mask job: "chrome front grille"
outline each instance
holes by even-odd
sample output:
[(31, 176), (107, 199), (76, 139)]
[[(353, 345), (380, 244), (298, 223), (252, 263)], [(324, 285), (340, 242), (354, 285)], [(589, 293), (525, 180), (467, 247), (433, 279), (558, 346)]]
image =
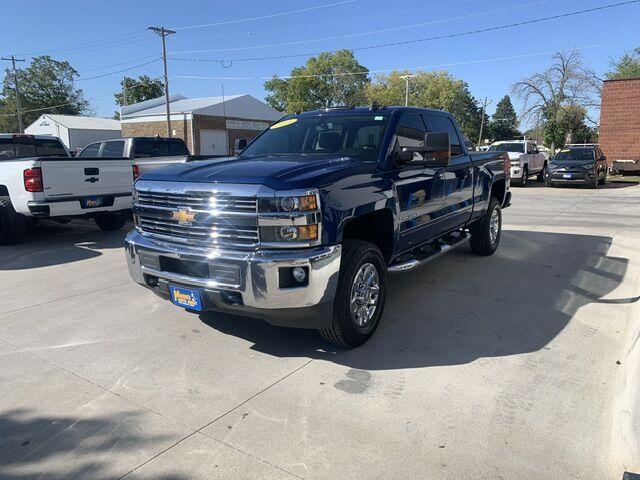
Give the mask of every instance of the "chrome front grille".
[(226, 212), (257, 213), (257, 200), (255, 197), (235, 196), (206, 192), (173, 193), (144, 191), (138, 193), (138, 204), (143, 205), (170, 208), (188, 207), (194, 210), (198, 210), (207, 211), (212, 210)]
[(149, 189), (150, 190), (136, 190), (134, 210), (136, 217), (136, 225), (141, 233), (170, 242), (200, 246), (207, 248), (256, 248), (260, 242), (257, 211), (257, 197), (205, 190), (199, 190), (179, 192)]

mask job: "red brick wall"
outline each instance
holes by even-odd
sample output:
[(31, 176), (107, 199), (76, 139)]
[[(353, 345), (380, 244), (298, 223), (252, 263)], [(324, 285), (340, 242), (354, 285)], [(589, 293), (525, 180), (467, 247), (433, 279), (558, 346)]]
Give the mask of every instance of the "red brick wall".
[(602, 148), (610, 163), (616, 160), (640, 160), (640, 78), (635, 79), (604, 81), (599, 140)]

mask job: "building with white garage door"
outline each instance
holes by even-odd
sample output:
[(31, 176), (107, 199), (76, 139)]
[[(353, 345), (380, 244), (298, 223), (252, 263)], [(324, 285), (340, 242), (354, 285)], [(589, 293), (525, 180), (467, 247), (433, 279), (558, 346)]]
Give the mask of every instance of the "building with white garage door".
[[(171, 128), (172, 136), (182, 138), (193, 155), (225, 155), (232, 154), (236, 140), (242, 138), (252, 138), (282, 117), (282, 113), (272, 108), (265, 103), (247, 94), (221, 97), (211, 97), (190, 99), (178, 94), (170, 95)], [(166, 114), (164, 97), (162, 97), (121, 108), (121, 122), (123, 137), (149, 136), (166, 136)]]
[(108, 118), (51, 114), (43, 114), (34, 122), (25, 129), (25, 134), (40, 135), (50, 135), (59, 137), (70, 151), (75, 152), (89, 144), (98, 141), (121, 138), (121, 130), (120, 121)]

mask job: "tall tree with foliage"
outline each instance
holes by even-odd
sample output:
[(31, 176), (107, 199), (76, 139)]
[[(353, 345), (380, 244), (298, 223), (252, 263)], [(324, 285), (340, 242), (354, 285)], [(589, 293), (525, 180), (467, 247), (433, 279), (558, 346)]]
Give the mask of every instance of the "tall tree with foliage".
[[(114, 94), (116, 104), (123, 106), (129, 105), (156, 98), (161, 97), (164, 93), (164, 84), (161, 79), (153, 78), (146, 75), (142, 75), (137, 79), (126, 77), (120, 82), (121, 87), (121, 91)], [(115, 118), (119, 118), (119, 112), (115, 112)]]
[(162, 80), (143, 75), (137, 79), (126, 77), (120, 82), (121, 88), (121, 92), (114, 94), (115, 100), (118, 105), (123, 106), (129, 105), (156, 98), (161, 97), (164, 93), (164, 85)]
[(519, 123), (516, 112), (509, 96), (505, 95), (498, 103), (488, 127), (488, 136), (494, 141), (510, 140), (521, 136), (521, 132), (517, 129)]
[(369, 83), (368, 69), (360, 64), (350, 50), (340, 50), (335, 52), (325, 52), (308, 60), (305, 66), (297, 67), (292, 70), (290, 78), (280, 78), (276, 77), (264, 83), (264, 88), (269, 93), (266, 98), (267, 103), (275, 109), (286, 112), (293, 112), (342, 105), (358, 105), (363, 102), (365, 86)]
[(612, 60), (611, 65), (612, 70), (607, 73), (607, 79), (617, 79), (636, 78), (640, 77), (640, 46), (629, 53), (625, 53), (621, 58)]
[[(76, 88), (75, 83), (78, 73), (68, 62), (55, 60), (48, 56), (40, 56), (34, 58), (26, 69), (16, 71), (20, 89), (20, 96), (24, 125), (28, 125), (37, 119), (41, 114), (46, 113), (76, 115), (88, 113), (90, 104), (85, 100), (81, 89)], [(13, 72), (6, 70), (0, 97), (0, 131), (7, 132), (17, 132), (19, 127), (16, 112), (16, 102)]]
[[(554, 55), (552, 65), (543, 72), (535, 74), (516, 83), (513, 87), (513, 91), (523, 102), (524, 107), (523, 118), (542, 122), (545, 143), (553, 148), (562, 147), (573, 129), (585, 121), (595, 124), (588, 116), (587, 112), (589, 108), (598, 107), (601, 94), (600, 82), (592, 71), (585, 66), (579, 53), (574, 51), (569, 53), (561, 52)], [(576, 121), (576, 115), (582, 115), (580, 119)]]
[[(478, 137), (482, 113), (477, 102), (471, 94), (467, 83), (454, 77), (444, 70), (436, 72), (418, 72), (410, 79), (409, 98), (409, 105), (427, 108), (439, 109), (448, 111), (456, 118), (462, 129), (463, 133), (475, 142)], [(410, 73), (406, 71), (395, 71), (385, 75), (378, 75), (375, 81), (367, 86), (366, 91), (367, 104), (376, 103), (380, 105), (404, 105), (405, 101), (406, 83), (401, 77)]]

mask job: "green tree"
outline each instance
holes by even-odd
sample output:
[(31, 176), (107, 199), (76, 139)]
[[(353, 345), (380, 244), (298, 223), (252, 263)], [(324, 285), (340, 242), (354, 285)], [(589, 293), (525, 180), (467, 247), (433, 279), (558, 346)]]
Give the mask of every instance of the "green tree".
[(535, 119), (542, 122), (542, 126), (545, 143), (553, 149), (563, 146), (571, 132), (586, 120), (590, 120), (587, 114), (589, 108), (598, 107), (601, 94), (600, 82), (594, 73), (583, 64), (581, 56), (576, 51), (568, 53), (560, 52), (554, 55), (552, 64), (543, 72), (537, 73), (518, 82), (513, 87), (514, 92), (522, 101), (524, 106), (523, 119)]
[[(409, 105), (421, 107), (445, 110), (451, 113), (459, 123), (464, 134), (475, 142), (478, 137), (482, 113), (476, 101), (470, 92), (467, 83), (454, 77), (444, 70), (436, 72), (416, 72), (409, 82)], [(395, 71), (385, 75), (378, 75), (375, 81), (366, 87), (366, 99), (369, 104), (376, 103), (380, 105), (404, 105), (405, 101), (406, 83), (402, 76), (410, 73), (406, 71)]]
[(339, 105), (360, 105), (364, 99), (364, 88), (369, 83), (368, 69), (360, 64), (350, 50), (339, 50), (334, 53), (325, 52), (308, 60), (304, 66), (294, 68), (289, 78), (280, 78), (276, 77), (264, 83), (264, 88), (269, 93), (266, 98), (267, 103), (277, 110), (288, 112), (292, 112), (329, 107)]
[(636, 78), (640, 77), (640, 47), (629, 53), (625, 53), (621, 58), (612, 60), (611, 65), (612, 71), (607, 73), (607, 79), (615, 79)]
[[(78, 73), (68, 62), (55, 60), (48, 56), (40, 56), (34, 58), (26, 69), (16, 71), (20, 89), (20, 98), (24, 125), (27, 126), (44, 113), (75, 115), (89, 113), (89, 104), (84, 98), (82, 90), (76, 88), (75, 83)], [(16, 103), (13, 72), (6, 69), (0, 99), (0, 131), (9, 132), (18, 132), (18, 120), (16, 114)]]
[[(123, 106), (129, 105), (156, 98), (161, 97), (164, 93), (164, 85), (163, 80), (143, 75), (137, 79), (126, 77), (120, 82), (121, 88), (121, 92), (114, 94), (116, 104)], [(117, 110), (113, 118), (119, 118), (120, 114)]]
[(516, 112), (509, 96), (505, 95), (498, 103), (488, 127), (488, 136), (494, 141), (509, 140), (521, 136), (521, 132), (517, 129), (519, 123)]

